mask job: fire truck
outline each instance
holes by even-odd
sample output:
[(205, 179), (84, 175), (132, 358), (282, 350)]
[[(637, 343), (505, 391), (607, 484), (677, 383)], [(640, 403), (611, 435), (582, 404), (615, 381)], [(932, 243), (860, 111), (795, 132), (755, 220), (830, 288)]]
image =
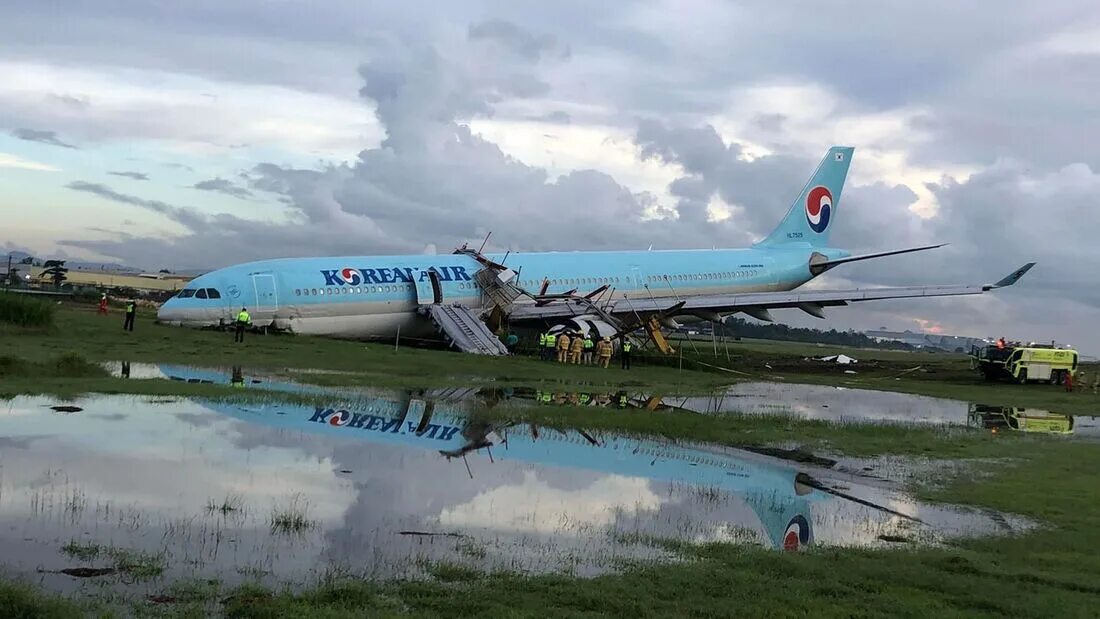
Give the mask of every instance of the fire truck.
[(1050, 345), (1009, 345), (1002, 343), (972, 347), (970, 354), (972, 369), (979, 370), (986, 380), (1010, 380), (1023, 384), (1034, 382), (1062, 384), (1068, 375), (1076, 371), (1078, 364), (1078, 354), (1076, 350), (1055, 347)]

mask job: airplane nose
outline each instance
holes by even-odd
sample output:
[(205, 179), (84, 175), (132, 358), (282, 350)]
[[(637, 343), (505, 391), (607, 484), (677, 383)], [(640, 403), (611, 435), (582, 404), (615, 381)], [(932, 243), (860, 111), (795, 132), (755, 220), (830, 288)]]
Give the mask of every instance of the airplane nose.
[(181, 324), (183, 317), (178, 304), (174, 302), (174, 299), (168, 299), (157, 311), (157, 323), (173, 325), (177, 326)]

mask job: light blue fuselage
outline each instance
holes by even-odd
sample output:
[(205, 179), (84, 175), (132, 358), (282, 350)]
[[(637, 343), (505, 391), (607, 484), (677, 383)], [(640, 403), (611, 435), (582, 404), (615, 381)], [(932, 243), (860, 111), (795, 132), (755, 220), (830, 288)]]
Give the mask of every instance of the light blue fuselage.
[[(234, 321), (241, 308), (247, 308), (255, 324), (269, 324), (298, 333), (369, 339), (393, 336), (397, 331), (410, 336), (435, 333), (427, 320), (416, 313), (419, 303), (432, 303), (433, 291), (429, 271), (435, 271), (442, 302), (481, 306), (484, 300), (473, 276), (482, 266), (468, 254), (332, 257), (264, 260), (220, 269), (194, 279), (183, 292), (165, 303), (157, 317), (162, 322), (194, 327)], [(813, 278), (808, 265), (813, 253), (832, 259), (849, 255), (845, 251), (793, 244), (777, 247), (719, 250), (519, 253), (486, 256), (516, 271), (521, 288), (536, 294), (548, 279), (547, 295), (575, 290), (582, 295), (606, 284), (615, 298), (680, 298), (695, 295), (793, 290)]]
[[(418, 306), (434, 303), (454, 303), (481, 308), (486, 302), (473, 277), (482, 265), (470, 254), (458, 253), (449, 255), (365, 256), (265, 260), (221, 269), (195, 279), (180, 294), (162, 306), (157, 319), (166, 323), (198, 326), (233, 321), (242, 307), (247, 307), (255, 324), (269, 324), (298, 333), (358, 338), (392, 337), (399, 329), (402, 335), (434, 334), (429, 321), (418, 314)], [(582, 296), (606, 285), (614, 300), (689, 297), (698, 295), (790, 291), (813, 278), (809, 265), (814, 253), (827, 260), (848, 256), (847, 252), (829, 248), (829, 237), (853, 151), (852, 147), (836, 146), (830, 148), (775, 230), (752, 248), (725, 250), (520, 253), (487, 256), (517, 272), (520, 286), (532, 294), (576, 292)], [(541, 290), (543, 280), (550, 281), (547, 290)], [(535, 302), (523, 296), (520, 301)]]

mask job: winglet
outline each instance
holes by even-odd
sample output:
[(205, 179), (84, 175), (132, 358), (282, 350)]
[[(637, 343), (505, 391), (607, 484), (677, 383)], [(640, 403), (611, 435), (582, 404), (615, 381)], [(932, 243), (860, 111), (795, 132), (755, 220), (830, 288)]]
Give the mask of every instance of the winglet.
[(989, 287), (994, 288), (1000, 288), (1013, 285), (1027, 273), (1036, 263), (1034, 262), (1029, 262), (994, 284)]

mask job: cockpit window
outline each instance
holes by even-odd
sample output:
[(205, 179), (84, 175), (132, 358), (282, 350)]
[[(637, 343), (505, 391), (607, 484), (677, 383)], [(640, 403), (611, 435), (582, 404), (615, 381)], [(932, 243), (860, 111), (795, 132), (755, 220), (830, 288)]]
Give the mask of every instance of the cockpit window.
[(207, 297), (207, 289), (200, 289), (195, 293), (195, 298), (202, 299), (206, 299)]
[(189, 298), (195, 295), (196, 290), (192, 289), (182, 289), (179, 294), (179, 298)]
[(209, 299), (220, 299), (221, 295), (217, 289), (209, 288), (205, 290)]

